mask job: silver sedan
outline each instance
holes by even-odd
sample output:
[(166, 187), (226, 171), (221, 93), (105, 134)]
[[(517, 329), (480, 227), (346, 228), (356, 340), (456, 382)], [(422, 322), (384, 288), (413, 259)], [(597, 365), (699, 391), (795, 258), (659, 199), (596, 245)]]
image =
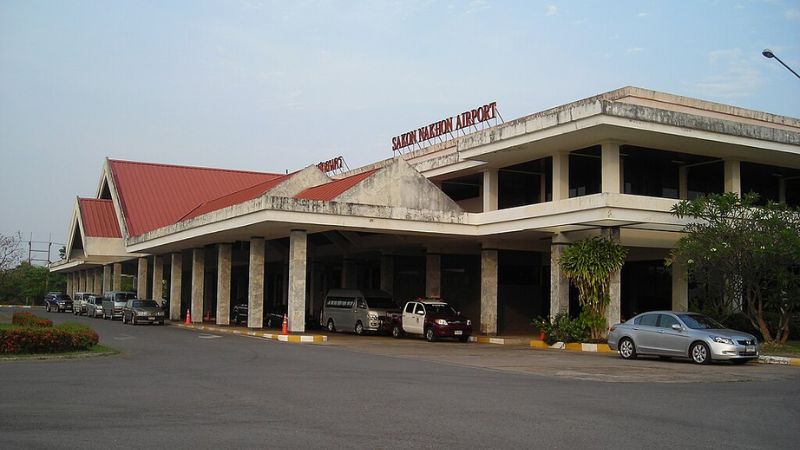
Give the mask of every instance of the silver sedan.
[(707, 364), (715, 360), (727, 360), (737, 364), (745, 363), (758, 357), (758, 343), (754, 335), (729, 329), (709, 317), (697, 313), (666, 311), (655, 311), (640, 314), (624, 323), (617, 324), (611, 327), (608, 337), (608, 345), (613, 350), (617, 350), (623, 359), (634, 359), (639, 355), (652, 355), (664, 358), (673, 357), (687, 357), (697, 364)]

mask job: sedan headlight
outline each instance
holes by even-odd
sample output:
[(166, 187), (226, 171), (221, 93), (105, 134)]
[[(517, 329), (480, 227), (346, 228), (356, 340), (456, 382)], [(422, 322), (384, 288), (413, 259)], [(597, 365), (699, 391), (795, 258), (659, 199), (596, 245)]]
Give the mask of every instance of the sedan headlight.
[(734, 345), (734, 343), (731, 339), (719, 336), (711, 336), (712, 340), (717, 343), (732, 345)]
[(438, 319), (434, 322), (438, 325), (440, 325), (444, 326), (448, 325), (448, 322), (444, 319)]

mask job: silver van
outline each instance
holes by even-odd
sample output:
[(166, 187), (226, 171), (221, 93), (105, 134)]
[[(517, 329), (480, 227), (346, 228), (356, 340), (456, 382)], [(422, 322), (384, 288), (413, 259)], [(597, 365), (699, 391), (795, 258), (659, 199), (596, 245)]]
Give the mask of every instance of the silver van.
[(114, 291), (109, 291), (104, 294), (102, 303), (103, 319), (108, 319), (113, 320), (118, 317), (122, 319), (123, 313), (123, 309), (128, 299), (136, 299), (137, 297), (135, 292)]
[(369, 331), (378, 332), (382, 330), (387, 311), (399, 309), (389, 293), (378, 290), (346, 289), (330, 289), (326, 295), (320, 318), (320, 325), (326, 328), (329, 332), (342, 331), (351, 331), (359, 335)]

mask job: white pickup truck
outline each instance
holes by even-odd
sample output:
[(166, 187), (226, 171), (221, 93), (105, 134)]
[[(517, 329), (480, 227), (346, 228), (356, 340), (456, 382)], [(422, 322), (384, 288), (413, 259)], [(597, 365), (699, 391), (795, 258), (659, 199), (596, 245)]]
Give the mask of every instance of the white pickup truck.
[(438, 299), (421, 299), (407, 302), (402, 312), (389, 313), (384, 323), (384, 329), (398, 339), (406, 334), (423, 336), (429, 341), (433, 341), (439, 338), (449, 337), (458, 339), (463, 342), (467, 342), (472, 332), (471, 321), (463, 317), (448, 304)]

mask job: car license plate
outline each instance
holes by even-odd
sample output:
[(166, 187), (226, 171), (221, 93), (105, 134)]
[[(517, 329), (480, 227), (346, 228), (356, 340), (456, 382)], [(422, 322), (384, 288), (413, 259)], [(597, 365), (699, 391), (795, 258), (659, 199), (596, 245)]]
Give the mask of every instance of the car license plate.
[(746, 346), (745, 348), (745, 352), (750, 353), (754, 353), (756, 350), (755, 346)]
[(148, 320), (155, 320), (155, 317), (150, 316), (149, 318), (148, 316)]
[(455, 330), (454, 333), (454, 335), (462, 335), (462, 331), (460, 330)]

